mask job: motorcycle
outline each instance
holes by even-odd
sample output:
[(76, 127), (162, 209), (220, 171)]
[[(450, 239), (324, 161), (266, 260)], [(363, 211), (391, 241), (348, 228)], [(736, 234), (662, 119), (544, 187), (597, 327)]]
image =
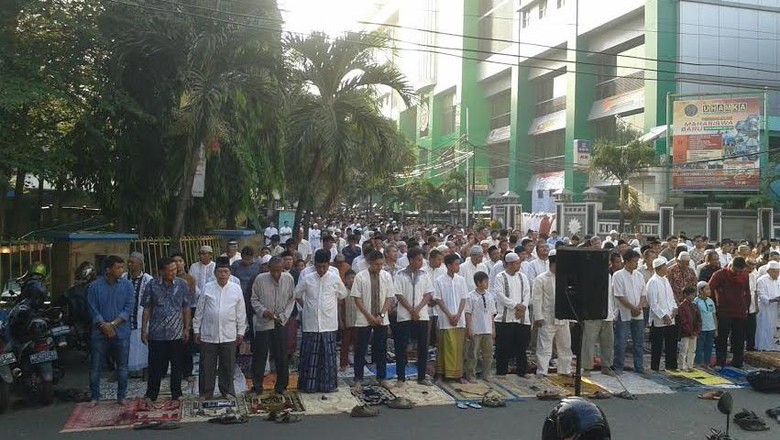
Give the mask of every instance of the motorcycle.
[(16, 357), (10, 345), (6, 343), (4, 336), (5, 322), (0, 320), (0, 415), (9, 409), (11, 398), (11, 390), (13, 383), (12, 367), (16, 362)]

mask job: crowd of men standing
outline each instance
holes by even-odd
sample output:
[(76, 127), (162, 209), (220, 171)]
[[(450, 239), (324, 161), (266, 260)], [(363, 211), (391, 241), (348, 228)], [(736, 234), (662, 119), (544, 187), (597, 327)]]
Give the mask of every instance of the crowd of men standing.
[[(187, 268), (183, 254), (159, 260), (156, 278), (143, 271), (144, 255), (132, 253), (127, 264), (119, 256), (108, 257), (104, 274), (90, 285), (88, 299), (93, 322), (90, 385), (93, 403), (100, 400), (100, 374), (109, 353), (118, 368), (118, 402), (124, 403), (129, 372), (148, 369), (147, 399), (155, 401), (169, 366), (172, 398), (181, 397), (183, 379), (193, 380), (193, 353), (199, 353), (198, 392), (204, 399), (235, 394), (233, 379), (238, 348), (246, 337), (252, 342), (254, 392), (261, 392), (269, 354), (277, 374), (275, 393), (287, 391), (290, 365), (298, 367), (300, 392), (336, 392), (338, 373), (353, 365), (355, 389), (362, 387), (369, 349), (380, 386), (404, 387), (409, 376), (424, 386), (433, 385), (428, 370), (429, 347), (436, 346), (434, 379), (466, 382), (494, 376), (501, 379), (511, 372), (523, 377), (551, 374), (570, 374), (573, 355), (582, 355), (586, 376), (594, 368), (597, 350), (602, 374), (619, 375), (624, 371), (629, 337), (633, 344), (633, 371), (647, 375), (665, 369), (710, 368), (713, 345), (716, 352), (714, 368), (724, 367), (730, 346), (733, 366), (742, 367), (745, 350), (779, 350), (775, 337), (780, 289), (780, 248), (776, 242), (710, 244), (706, 237), (657, 239), (611, 233), (608, 237), (559, 238), (556, 232), (546, 235), (487, 230), (462, 233), (453, 228), (400, 227), (394, 223), (363, 226), (354, 222), (337, 226), (333, 223), (322, 229), (314, 222), (305, 239), (303, 229), (294, 234), (286, 222), (279, 232), (272, 224), (264, 232), (264, 242), (259, 252), (229, 241), (226, 253), (216, 258), (210, 246), (200, 247), (199, 259)], [(562, 246), (610, 248), (608, 315), (603, 319), (575, 323), (555, 318), (556, 250)], [(397, 377), (395, 384), (387, 381), (388, 338), (393, 338)], [(652, 354), (648, 372), (643, 360), (645, 332), (648, 327)], [(409, 345), (415, 354), (415, 372), (407, 371)], [(582, 332), (582, 345), (572, 347), (572, 332)], [(528, 352), (535, 353), (536, 370), (529, 370)]]

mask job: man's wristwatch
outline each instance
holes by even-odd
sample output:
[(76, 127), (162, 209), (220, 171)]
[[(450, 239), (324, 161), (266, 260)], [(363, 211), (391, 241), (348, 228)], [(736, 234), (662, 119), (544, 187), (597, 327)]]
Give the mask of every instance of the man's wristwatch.
[(387, 314), (388, 313), (384, 312), (380, 314), (380, 316), (382, 319), (386, 318)]

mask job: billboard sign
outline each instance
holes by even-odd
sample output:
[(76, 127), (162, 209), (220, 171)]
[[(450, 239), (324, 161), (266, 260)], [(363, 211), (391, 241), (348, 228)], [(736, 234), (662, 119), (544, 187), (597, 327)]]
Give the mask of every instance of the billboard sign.
[(673, 102), (672, 139), (672, 186), (673, 190), (693, 191), (758, 191), (760, 184), (760, 154), (762, 150), (763, 120), (762, 115), (764, 106), (763, 97), (730, 97), (688, 100), (684, 99)]
[(575, 139), (574, 142), (574, 162), (575, 166), (582, 168), (587, 168), (589, 165), (592, 149), (592, 141), (588, 140), (579, 139)]

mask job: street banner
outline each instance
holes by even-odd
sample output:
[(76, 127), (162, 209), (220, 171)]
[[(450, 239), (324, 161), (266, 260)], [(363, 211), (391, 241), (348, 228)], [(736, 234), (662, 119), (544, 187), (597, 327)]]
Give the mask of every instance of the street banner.
[(763, 123), (762, 116), (764, 105), (762, 97), (732, 97), (723, 99), (714, 98), (710, 99), (680, 100), (673, 103), (672, 135), (673, 139), (672, 164), (672, 189), (686, 191), (758, 191), (760, 184), (760, 159)]

